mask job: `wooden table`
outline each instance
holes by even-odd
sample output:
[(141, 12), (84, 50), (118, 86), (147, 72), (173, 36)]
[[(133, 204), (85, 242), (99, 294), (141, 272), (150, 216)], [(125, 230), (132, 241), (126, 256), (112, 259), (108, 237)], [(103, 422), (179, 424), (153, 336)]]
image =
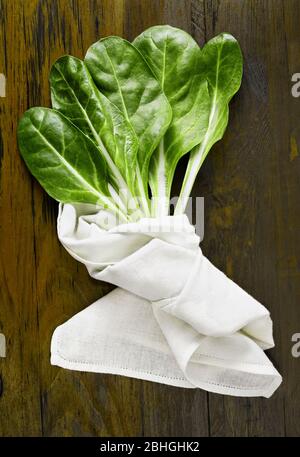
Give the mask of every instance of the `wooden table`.
[[(265, 436), (300, 435), (300, 360), (291, 356), (292, 335), (300, 331), (300, 148), (300, 100), (291, 95), (292, 75), (300, 70), (300, 0), (0, 0), (0, 72), (7, 76), (6, 98), (0, 98), (0, 254), (0, 329), (7, 337), (7, 358), (0, 361), (3, 388), (0, 400), (0, 435), (29, 436), (150, 436)], [(221, 269), (271, 310), (277, 347), (268, 354), (282, 374), (285, 381), (270, 400), (225, 397), (198, 390), (187, 390), (116, 376), (74, 372), (52, 367), (49, 362), (50, 338), (55, 327), (108, 291), (110, 287), (90, 279), (84, 267), (71, 258), (58, 243), (55, 227), (57, 206), (30, 176), (19, 155), (16, 140), (16, 130), (19, 117), (29, 107), (36, 105), (49, 106), (49, 69), (54, 60), (66, 52), (82, 58), (89, 45), (102, 36), (117, 34), (131, 40), (149, 25), (166, 23), (186, 29), (201, 44), (222, 31), (229, 31), (239, 40), (244, 54), (244, 76), (241, 90), (231, 105), (229, 128), (223, 140), (213, 148), (199, 176), (192, 195), (205, 196), (205, 237), (202, 245), (204, 253)]]

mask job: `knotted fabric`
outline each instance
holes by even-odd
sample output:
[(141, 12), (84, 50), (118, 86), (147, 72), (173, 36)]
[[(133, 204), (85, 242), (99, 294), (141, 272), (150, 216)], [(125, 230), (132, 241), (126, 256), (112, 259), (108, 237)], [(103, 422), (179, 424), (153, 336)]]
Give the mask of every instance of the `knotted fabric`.
[(58, 236), (62, 244), (73, 257), (84, 264), (92, 278), (114, 284), (117, 288), (76, 315), (55, 330), (51, 346), (51, 363), (69, 369), (94, 372), (118, 374), (182, 387), (201, 388), (208, 391), (237, 396), (271, 396), (281, 382), (281, 377), (263, 351), (273, 346), (272, 323), (268, 310), (243, 290), (218, 269), (203, 255), (199, 245), (200, 241), (186, 215), (164, 217), (159, 219), (145, 218), (135, 223), (116, 225), (112, 222), (107, 226), (110, 216), (104, 211), (85, 205), (60, 205), (58, 220)]

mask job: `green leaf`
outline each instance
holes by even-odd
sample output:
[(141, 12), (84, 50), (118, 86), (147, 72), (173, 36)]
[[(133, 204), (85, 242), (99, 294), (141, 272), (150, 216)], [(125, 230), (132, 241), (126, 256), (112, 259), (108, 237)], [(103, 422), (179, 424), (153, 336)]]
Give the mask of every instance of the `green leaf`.
[(169, 125), (172, 113), (168, 102), (158, 82), (138, 50), (130, 42), (118, 37), (109, 37), (100, 40), (89, 48), (85, 58), (85, 62), (99, 90), (114, 104), (120, 109), (133, 128), (139, 140), (138, 163), (138, 172), (140, 171), (143, 182), (139, 182), (139, 188), (143, 187), (146, 193), (148, 184), (148, 168), (150, 158)]
[(18, 127), (18, 140), (20, 151), (29, 169), (51, 197), (61, 202), (68, 203), (87, 203), (103, 205), (108, 205), (112, 210), (107, 184), (106, 164), (94, 143), (75, 126), (63, 115), (55, 110), (37, 107), (29, 109), (23, 116)]
[[(135, 46), (119, 37), (106, 38), (92, 45), (87, 54), (84, 62), (70, 56), (63, 57), (54, 64), (50, 75), (52, 99), (54, 109), (34, 108), (25, 113), (19, 124), (18, 137), (21, 153), (31, 172), (52, 197), (62, 202), (99, 204), (122, 216), (125, 221), (150, 214), (148, 192), (149, 180), (154, 196), (164, 197), (167, 206), (175, 168), (180, 157), (190, 151), (190, 158), (182, 188), (180, 205), (176, 209), (176, 213), (183, 211), (198, 171), (209, 150), (223, 135), (228, 122), (228, 103), (240, 85), (242, 74), (242, 55), (237, 41), (230, 34), (222, 34), (208, 42), (202, 51), (191, 37), (183, 31), (167, 26), (156, 26), (146, 31), (134, 41)], [(136, 190), (144, 210), (144, 214), (129, 205), (126, 195), (131, 196), (129, 190), (133, 195)], [(166, 204), (154, 211), (153, 215), (167, 214)], [(117, 194), (125, 188), (125, 193)]]
[(134, 192), (136, 158), (138, 146), (138, 142), (135, 133), (118, 108), (109, 101), (96, 87), (85, 65), (81, 60), (71, 56), (63, 56), (54, 63), (51, 70), (50, 77), (52, 101), (53, 107), (61, 112), (85, 134), (91, 138), (109, 166), (110, 173), (119, 189), (128, 187)]
[(148, 29), (135, 39), (133, 43), (139, 50), (156, 76), (164, 91), (172, 108), (173, 116), (172, 121), (163, 139), (162, 143), (152, 158), (150, 182), (152, 191), (155, 196), (169, 198), (172, 181), (178, 160), (203, 140), (208, 123), (208, 117), (210, 100), (206, 80), (203, 74), (203, 64), (201, 58), (201, 50), (198, 45), (190, 35), (179, 29), (165, 25), (163, 26), (155, 26)]
[(180, 195), (180, 199), (175, 211), (176, 215), (184, 210), (198, 172), (205, 158), (213, 145), (222, 138), (228, 123), (229, 110), (228, 106), (229, 102), (240, 86), (242, 77), (243, 63), (242, 54), (237, 40), (231, 35), (227, 33), (223, 33), (210, 40), (204, 47), (202, 51), (202, 55), (204, 64), (204, 73), (209, 85), (209, 91), (211, 100), (209, 111), (209, 122), (203, 139), (200, 145), (196, 146), (191, 153), (183, 184)]

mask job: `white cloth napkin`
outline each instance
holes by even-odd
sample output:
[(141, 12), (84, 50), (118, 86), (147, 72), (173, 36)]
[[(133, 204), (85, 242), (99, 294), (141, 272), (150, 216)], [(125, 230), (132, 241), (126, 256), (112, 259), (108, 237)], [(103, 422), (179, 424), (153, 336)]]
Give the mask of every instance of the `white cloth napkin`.
[(85, 264), (92, 278), (109, 282), (119, 287), (72, 318), (55, 330), (51, 346), (51, 363), (69, 369), (124, 375), (184, 387), (198, 387), (213, 392), (238, 396), (271, 396), (281, 382), (281, 377), (263, 351), (273, 346), (272, 323), (268, 310), (244, 291), (209, 262), (199, 247), (199, 239), (186, 216), (169, 216), (159, 219), (142, 219), (136, 223), (115, 226), (112, 220), (110, 228), (103, 228), (109, 216), (103, 211), (95, 212), (95, 208), (85, 205), (61, 205), (58, 218), (58, 237), (71, 256)]

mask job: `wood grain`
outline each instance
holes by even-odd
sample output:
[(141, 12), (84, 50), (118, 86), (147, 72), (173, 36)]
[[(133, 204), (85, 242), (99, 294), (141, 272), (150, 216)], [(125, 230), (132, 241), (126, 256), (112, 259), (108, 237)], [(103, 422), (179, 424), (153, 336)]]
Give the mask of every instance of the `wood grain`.
[[(7, 77), (6, 98), (0, 98), (0, 328), (7, 338), (7, 359), (0, 359), (2, 386), (0, 394), (0, 436), (258, 436), (300, 435), (300, 360), (291, 356), (291, 335), (300, 331), (300, 191), (300, 135), (299, 126), (300, 100), (291, 97), (291, 75), (300, 71), (300, 3), (296, 0), (109, 0), (0, 0), (0, 72)], [(244, 52), (245, 70), (241, 92), (232, 102), (229, 127), (224, 138), (209, 155), (193, 190), (193, 196), (205, 196), (205, 235), (202, 247), (206, 255), (220, 268), (271, 310), (277, 346), (268, 353), (283, 375), (284, 383), (271, 399), (241, 399), (210, 394), (200, 390), (187, 390), (116, 376), (71, 372), (49, 365), (49, 343), (54, 328), (78, 311), (109, 291), (109, 286), (91, 280), (85, 269), (71, 258), (58, 243), (55, 228), (57, 206), (30, 176), (19, 156), (16, 141), (16, 129), (19, 117), (31, 105), (49, 106), (48, 75), (52, 62), (66, 52), (82, 58), (88, 46), (102, 36), (117, 34), (131, 40), (147, 26), (166, 23), (186, 29), (201, 45), (217, 33), (227, 31), (236, 36)], [(174, 189), (178, 189), (186, 160), (182, 159)]]

